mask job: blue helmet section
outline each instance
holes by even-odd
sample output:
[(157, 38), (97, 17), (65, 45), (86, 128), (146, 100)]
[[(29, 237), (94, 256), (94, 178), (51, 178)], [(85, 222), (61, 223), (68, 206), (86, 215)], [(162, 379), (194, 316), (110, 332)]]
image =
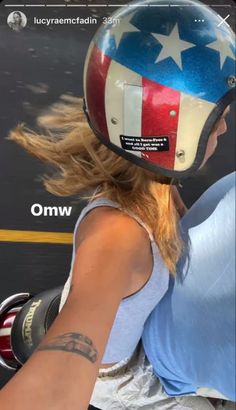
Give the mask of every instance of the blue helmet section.
[(222, 21), (216, 12), (199, 2), (182, 0), (169, 2), (153, 0), (149, 1), (135, 2), (134, 7), (124, 7), (116, 12), (112, 17), (117, 20), (126, 18), (129, 25), (127, 31), (120, 36), (118, 22), (115, 28), (112, 24), (101, 28), (95, 39), (96, 44), (107, 56), (137, 73), (151, 80), (182, 92), (217, 104), (232, 88), (228, 80), (230, 76), (235, 76), (235, 35), (227, 23)]

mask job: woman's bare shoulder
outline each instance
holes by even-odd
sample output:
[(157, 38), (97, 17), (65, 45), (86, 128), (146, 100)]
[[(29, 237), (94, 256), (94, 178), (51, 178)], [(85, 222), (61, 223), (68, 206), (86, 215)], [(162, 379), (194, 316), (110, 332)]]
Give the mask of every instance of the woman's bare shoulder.
[(79, 225), (76, 233), (75, 246), (76, 250), (85, 242), (89, 241), (91, 245), (96, 246), (97, 243), (108, 243), (113, 253), (117, 251), (117, 255), (121, 259), (124, 254), (129, 254), (132, 260), (133, 272), (140, 272), (145, 271), (147, 266), (151, 263), (150, 260), (152, 259), (150, 242), (148, 234), (146, 230), (132, 217), (116, 208), (108, 206), (99, 206), (101, 207), (94, 208), (83, 218)]
[(148, 241), (148, 234), (144, 229), (136, 220), (126, 213), (116, 208), (108, 206), (100, 206), (95, 208), (94, 208), (84, 217), (80, 223), (76, 233), (76, 248), (86, 238), (91, 235), (95, 235), (95, 233), (98, 237), (100, 233), (103, 237), (107, 234), (109, 236), (113, 235), (128, 239), (134, 242), (134, 246), (138, 246), (142, 243)]

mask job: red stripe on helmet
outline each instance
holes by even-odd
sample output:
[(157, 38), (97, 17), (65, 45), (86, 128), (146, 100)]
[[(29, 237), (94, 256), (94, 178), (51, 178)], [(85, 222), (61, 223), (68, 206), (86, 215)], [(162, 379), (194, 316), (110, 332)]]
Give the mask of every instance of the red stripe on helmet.
[(86, 79), (86, 89), (87, 105), (89, 108), (89, 115), (91, 122), (96, 129), (105, 137), (109, 139), (109, 136), (106, 119), (105, 104), (105, 88), (107, 75), (108, 71), (111, 61), (111, 59), (104, 54), (98, 47), (94, 46), (94, 49), (92, 50), (88, 67)]
[(181, 93), (168, 87), (162, 85), (149, 80), (143, 77), (143, 96), (142, 119), (142, 137), (155, 136), (167, 136), (169, 139), (169, 151), (155, 152), (148, 152), (142, 153), (142, 158), (157, 164), (163, 168), (174, 169), (177, 134), (179, 113), (180, 98)]

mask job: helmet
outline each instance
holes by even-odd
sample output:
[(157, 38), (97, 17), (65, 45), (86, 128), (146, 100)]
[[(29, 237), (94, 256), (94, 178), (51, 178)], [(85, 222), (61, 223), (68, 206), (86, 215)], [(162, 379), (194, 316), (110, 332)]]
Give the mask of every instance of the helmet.
[(204, 157), (209, 136), (215, 124), (225, 109), (235, 99), (235, 35), (228, 24), (214, 11), (200, 2), (193, 0), (150, 0), (131, 3), (116, 11), (98, 31), (90, 44), (84, 67), (84, 107), (90, 126), (98, 138), (114, 152), (138, 165), (156, 173), (178, 178), (189, 176), (200, 167)]

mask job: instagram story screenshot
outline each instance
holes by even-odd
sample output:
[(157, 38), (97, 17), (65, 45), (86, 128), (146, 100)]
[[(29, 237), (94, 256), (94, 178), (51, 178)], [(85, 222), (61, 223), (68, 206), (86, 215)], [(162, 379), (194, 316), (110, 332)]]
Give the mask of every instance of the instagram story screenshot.
[(123, 410), (234, 410), (236, 402), (235, 192), (235, 165), (236, 5), (234, 0), (2, 0), (0, 6), (0, 410)]

